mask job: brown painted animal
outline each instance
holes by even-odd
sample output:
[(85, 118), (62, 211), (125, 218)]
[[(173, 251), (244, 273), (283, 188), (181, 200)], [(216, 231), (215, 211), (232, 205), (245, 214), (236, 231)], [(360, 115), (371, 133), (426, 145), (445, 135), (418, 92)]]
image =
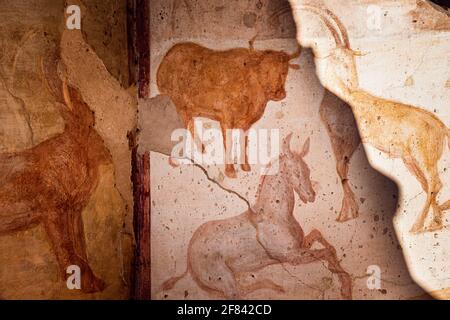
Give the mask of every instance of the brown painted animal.
[[(348, 35), (344, 26), (335, 14), (325, 8), (308, 5), (296, 5), (295, 9), (302, 10), (317, 16), (330, 32), (336, 45), (325, 57), (319, 58), (321, 64), (318, 68), (327, 68), (326, 76), (323, 80), (326, 87), (351, 106), (359, 125), (362, 141), (369, 144), (393, 158), (400, 158), (413, 176), (419, 181), (427, 197), (424, 207), (411, 228), (411, 232), (421, 232), (443, 229), (443, 211), (450, 209), (450, 200), (441, 205), (437, 204), (437, 197), (442, 187), (438, 170), (438, 162), (442, 155), (444, 146), (448, 144), (450, 148), (450, 130), (441, 120), (432, 113), (421, 108), (377, 97), (365, 91), (360, 89), (355, 57), (358, 53), (351, 49)], [(432, 214), (431, 225), (425, 226), (430, 210)]]
[(85, 237), (81, 213), (86, 206), (99, 181), (99, 165), (112, 163), (111, 157), (101, 138), (94, 128), (95, 120), (94, 115), (77, 90), (58, 81), (54, 73), (49, 75), (49, 87), (59, 102), (60, 112), (65, 122), (65, 127), (63, 132), (25, 151), (0, 154), (0, 236), (28, 229), (38, 224), (43, 225), (57, 259), (61, 275), (65, 280), (67, 267), (71, 265), (79, 265), (81, 272), (81, 290), (86, 293), (102, 291), (105, 287), (105, 282), (96, 276), (89, 265), (86, 249)]
[[(286, 97), (285, 84), (289, 67), (298, 69), (298, 65), (290, 65), (290, 61), (300, 55), (300, 49), (291, 55), (281, 51), (266, 50), (262, 51), (253, 49), (252, 39), (249, 49), (243, 48), (238, 48), (222, 51), (213, 50), (194, 43), (180, 43), (173, 46), (167, 53), (160, 64), (157, 74), (157, 84), (160, 92), (169, 95), (176, 106), (178, 113), (195, 141), (193, 117), (205, 117), (220, 122), (223, 136), (225, 150), (230, 152), (231, 141), (226, 129), (241, 129), (245, 133), (263, 114), (268, 100), (279, 101)], [(228, 177), (236, 177), (234, 166), (226, 160), (225, 171)], [(240, 167), (245, 171), (249, 171), (250, 167), (248, 163), (247, 151), (245, 151), (244, 160)], [(245, 150), (249, 144), (245, 135)]]
[[(218, 294), (226, 298), (233, 299), (241, 298), (259, 289), (270, 289), (284, 293), (283, 288), (269, 279), (259, 279), (249, 285), (243, 285), (239, 280), (239, 275), (260, 270), (266, 266), (285, 263), (296, 266), (322, 261), (326, 262), (330, 272), (336, 274), (341, 284), (341, 294), (344, 299), (352, 299), (352, 284), (351, 277), (341, 266), (334, 247), (315, 229), (306, 235), (293, 214), (296, 192), (303, 203), (315, 202), (315, 192), (312, 186), (309, 167), (303, 159), (309, 150), (309, 138), (300, 153), (292, 152), (289, 147), (291, 134), (283, 142), (282, 151), (278, 165), (278, 174), (262, 176), (257, 194), (257, 201), (250, 209), (237, 216), (225, 219), (206, 222), (197, 229), (191, 239), (188, 248), (187, 268), (183, 274), (169, 279), (161, 285), (163, 290), (170, 290), (181, 279), (189, 273), (198, 285), (207, 292)], [(312, 248), (315, 243), (320, 244), (323, 248)]]

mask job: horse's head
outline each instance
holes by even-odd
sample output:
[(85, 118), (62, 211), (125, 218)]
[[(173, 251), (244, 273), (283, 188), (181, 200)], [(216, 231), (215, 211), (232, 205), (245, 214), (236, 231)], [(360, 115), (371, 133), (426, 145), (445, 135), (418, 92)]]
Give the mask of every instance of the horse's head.
[(302, 202), (306, 203), (315, 201), (315, 194), (310, 177), (310, 169), (307, 164), (303, 159), (309, 151), (310, 143), (309, 137), (304, 144), (301, 151), (298, 153), (290, 150), (290, 143), (292, 136), (291, 132), (283, 141), (282, 150), (282, 160), (283, 166), (282, 170), (285, 172), (288, 182), (299, 196)]

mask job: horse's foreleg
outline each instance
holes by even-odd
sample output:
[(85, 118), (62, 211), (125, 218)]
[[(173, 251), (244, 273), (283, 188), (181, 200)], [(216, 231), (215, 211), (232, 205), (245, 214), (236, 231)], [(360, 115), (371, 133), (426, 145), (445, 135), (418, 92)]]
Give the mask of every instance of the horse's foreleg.
[(302, 247), (308, 249), (310, 249), (315, 242), (318, 242), (327, 249), (331, 251), (334, 255), (336, 255), (336, 251), (334, 247), (326, 240), (320, 232), (319, 230), (315, 229), (313, 229), (309, 234), (304, 237)]
[[(352, 299), (352, 282), (350, 276), (341, 266), (337, 257), (336, 251), (334, 247), (327, 241), (317, 229), (314, 229), (312, 232), (304, 237), (303, 244), (304, 248), (309, 250), (308, 252), (311, 256), (317, 259), (324, 260), (328, 262), (328, 269), (333, 273), (337, 274), (339, 278), (341, 285), (341, 292), (342, 296), (346, 299)], [(310, 250), (310, 249), (315, 242), (319, 242), (326, 249), (316, 250)]]

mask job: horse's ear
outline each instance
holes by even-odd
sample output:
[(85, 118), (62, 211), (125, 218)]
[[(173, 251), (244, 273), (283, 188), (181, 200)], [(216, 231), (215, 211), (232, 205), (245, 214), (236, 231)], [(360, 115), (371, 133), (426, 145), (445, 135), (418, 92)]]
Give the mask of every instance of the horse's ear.
[(305, 142), (302, 148), (302, 152), (301, 150), (300, 155), (302, 157), (306, 156), (309, 152), (310, 148), (310, 137), (308, 137), (308, 138)]
[(292, 151), (290, 149), (290, 144), (292, 137), (292, 132), (286, 136), (283, 140), (282, 147), (283, 154), (287, 154)]

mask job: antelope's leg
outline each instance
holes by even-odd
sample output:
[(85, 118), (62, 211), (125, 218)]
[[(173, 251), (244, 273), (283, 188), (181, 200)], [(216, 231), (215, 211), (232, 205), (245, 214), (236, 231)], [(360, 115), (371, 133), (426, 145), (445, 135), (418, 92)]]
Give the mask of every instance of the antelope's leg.
[(231, 149), (232, 147), (229, 134), (228, 135), (227, 129), (231, 128), (232, 127), (221, 123), (221, 128), (223, 137), (223, 141), (225, 154), (225, 173), (227, 177), (232, 178), (236, 178), (236, 174), (234, 166), (232, 162), (233, 160), (230, 156)]
[(241, 164), (241, 168), (243, 171), (247, 171), (247, 172), (251, 171), (251, 168), (248, 162), (248, 151), (249, 153), (248, 146), (248, 132), (246, 129), (245, 134), (244, 151), (244, 162), (245, 163)]
[(315, 242), (318, 242), (323, 246), (328, 249), (335, 255), (336, 255), (336, 251), (334, 247), (323, 237), (319, 230), (315, 229), (313, 229), (309, 234), (304, 237), (303, 242), (303, 247), (307, 249), (310, 249)]
[(432, 196), (427, 179), (423, 172), (420, 168), (416, 160), (411, 156), (404, 156), (403, 160), (408, 170), (414, 175), (421, 185), (423, 190), (427, 194), (427, 198), (424, 206), (421, 212), (417, 218), (413, 226), (410, 231), (416, 233), (425, 231), (425, 223), (431, 204)]
[(343, 192), (342, 206), (337, 220), (341, 222), (356, 218), (359, 214), (359, 207), (349, 183), (348, 178), (348, 173), (349, 161), (360, 144), (361, 140), (357, 128), (354, 116), (349, 106), (330, 92), (326, 91), (322, 102), (319, 109), (321, 119), (327, 130), (328, 134), (336, 161), (336, 169), (341, 181)]
[(430, 175), (429, 179), (430, 183), (430, 200), (432, 208), (432, 214), (433, 214), (430, 226), (426, 229), (429, 231), (438, 230), (443, 227), (442, 214), (443, 216), (443, 208), (437, 204), (437, 197), (442, 187), (442, 184), (439, 175), (437, 164), (433, 165), (430, 171)]
[(447, 200), (446, 202), (439, 206), (442, 211), (450, 210), (450, 200)]
[(336, 154), (337, 162), (336, 166), (337, 172), (340, 178), (343, 189), (344, 195), (342, 201), (342, 205), (340, 213), (336, 221), (343, 222), (352, 219), (356, 218), (358, 215), (359, 207), (354, 194), (349, 184), (348, 176), (349, 166), (349, 157), (346, 155), (341, 155), (334, 153)]

